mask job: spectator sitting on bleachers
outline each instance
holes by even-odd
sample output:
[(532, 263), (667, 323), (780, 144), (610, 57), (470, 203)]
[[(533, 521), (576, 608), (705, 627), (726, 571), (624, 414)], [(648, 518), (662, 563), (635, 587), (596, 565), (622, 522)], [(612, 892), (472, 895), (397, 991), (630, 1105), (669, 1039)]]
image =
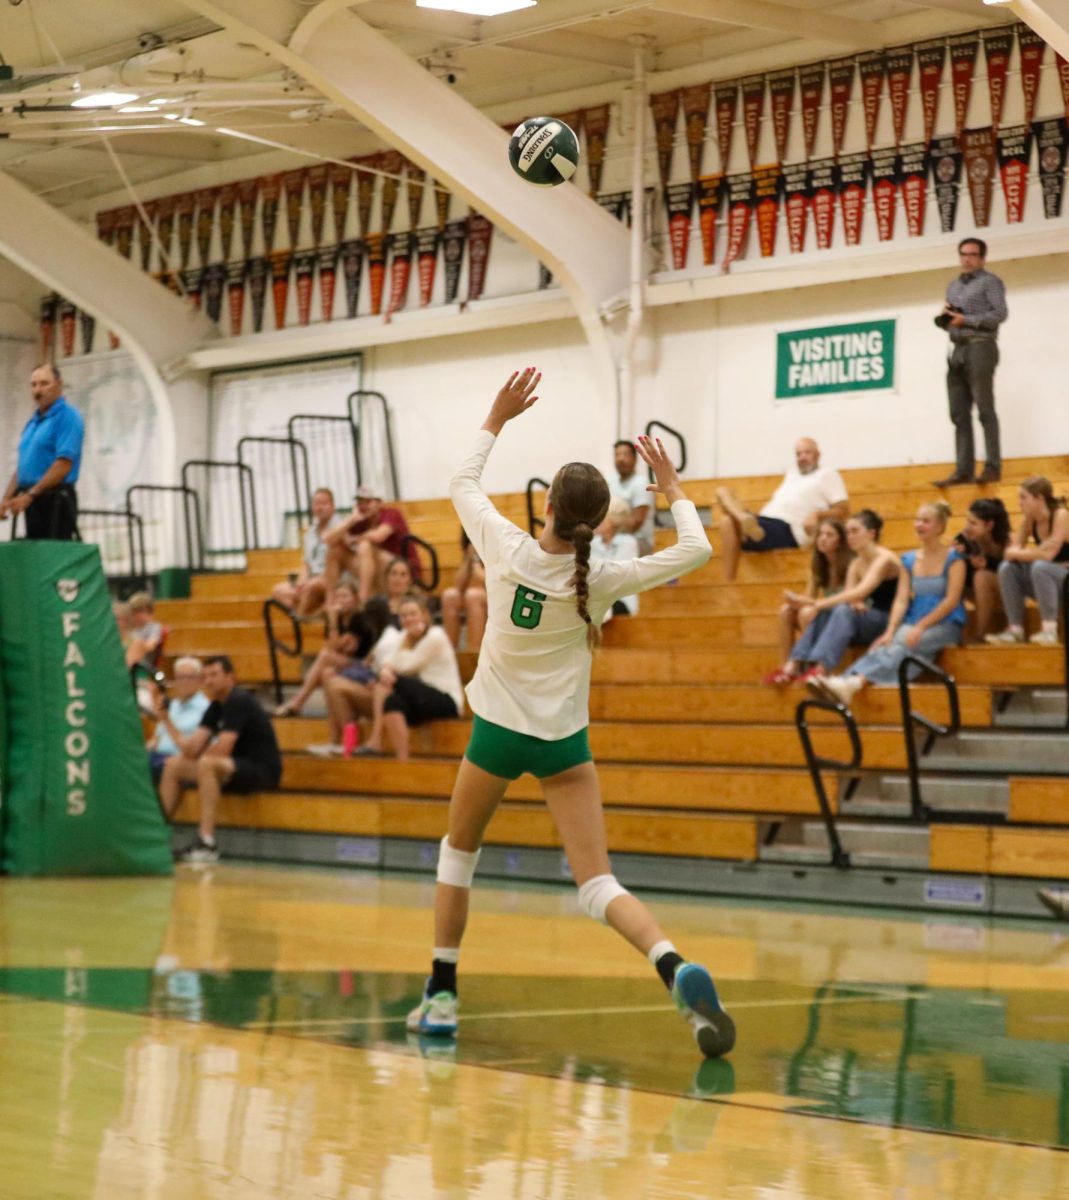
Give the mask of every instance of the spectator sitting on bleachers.
[(313, 494), (311, 504), (313, 521), (305, 531), (302, 540), (302, 563), (299, 572), (288, 581), (276, 584), (272, 590), (272, 597), (298, 618), (314, 617), (322, 608), (328, 593), (324, 579), (327, 563), (327, 533), (338, 526), (344, 519), (336, 512), (333, 494), (329, 488), (319, 488)]
[(351, 583), (344, 582), (338, 584), (329, 597), (326, 609), (325, 641), (307, 673), (297, 694), (291, 700), (275, 708), (274, 717), (289, 717), (298, 715), (315, 690), (323, 685), (325, 672), (329, 669), (338, 670), (365, 656), (373, 643), (364, 614), (360, 611), (355, 588)]
[(487, 597), (485, 585), (485, 569), (466, 533), (461, 530), (462, 560), (457, 572), (453, 586), (443, 592), (441, 598), (442, 625), (454, 647), (459, 647), (462, 613), (466, 616), (467, 648), (471, 653), (478, 653), (485, 630), (487, 615)]
[(1002, 610), (998, 574), (1011, 534), (1009, 517), (1003, 502), (997, 498), (980, 498), (970, 504), (963, 531), (955, 539), (955, 544), (966, 558), (967, 568), (966, 593), (972, 596), (976, 619), (976, 638), (981, 641), (991, 632), (996, 616)]
[(154, 665), (158, 659), (164, 637), (163, 625), (154, 618), (154, 600), (148, 591), (140, 591), (131, 595), (127, 602), (129, 608), (131, 625), (135, 636), (143, 643), (143, 659)]
[[(896, 594), (901, 564), (893, 552), (878, 543), (884, 520), (870, 509), (864, 509), (849, 518), (846, 524), (846, 541), (854, 556), (848, 568), (843, 588), (836, 595), (827, 595), (813, 602), (814, 619), (792, 650), (781, 673), (787, 677), (770, 681), (780, 683), (797, 676), (803, 682), (833, 672), (850, 644), (870, 645), (885, 632)], [(800, 665), (810, 663), (809, 669), (799, 676)]]
[(363, 605), (374, 594), (381, 591), (383, 576), (395, 558), (407, 558), (414, 580), (420, 578), (419, 560), (413, 547), (403, 544), (410, 533), (405, 517), (399, 509), (383, 506), (380, 489), (369, 483), (358, 487), (353, 512), (326, 536), (328, 551), (325, 578), (329, 588), (335, 586), (344, 572), (348, 571), (357, 578), (359, 600)]
[(649, 555), (654, 550), (655, 497), (648, 491), (647, 480), (637, 469), (638, 457), (634, 444), (627, 440), (619, 440), (614, 445), (615, 479), (610, 472), (607, 478), (611, 494), (623, 500), (628, 506), (627, 522), (621, 526), (621, 531), (635, 535), (639, 548), (639, 555)]
[[(778, 612), (778, 633), (781, 659), (783, 666), (765, 676), (763, 682), (776, 685), (790, 682), (798, 675), (800, 662), (791, 651), (800, 636), (805, 636), (819, 615), (815, 600), (837, 595), (843, 588), (852, 557), (843, 523), (831, 517), (820, 522), (814, 543), (805, 594), (785, 589), (783, 603)], [(818, 620), (818, 628), (813, 630), (806, 645), (810, 645), (822, 628), (827, 619), (826, 614)]]
[(146, 657), (146, 644), (138, 635), (133, 626), (131, 610), (128, 602), (120, 601), (113, 601), (112, 610), (118, 630), (120, 642), (127, 667), (132, 669)]
[(396, 629), (400, 629), (399, 615), (402, 604), (412, 591), (414, 582), (410, 562), (404, 558), (399, 557), (391, 560), (385, 572), (385, 591), (378, 597), (387, 603), (391, 618), (390, 622)]
[[(961, 643), (966, 614), (962, 598), (965, 580), (965, 561), (957, 550), (941, 543), (951, 509), (944, 502), (921, 505), (913, 522), (921, 546), (902, 555), (894, 603), (885, 632), (873, 641), (870, 651), (840, 676), (814, 676), (807, 682), (812, 690), (848, 707), (856, 693), (869, 684), (896, 686), (900, 665), (909, 653), (932, 661), (945, 647)], [(915, 678), (923, 668), (912, 662), (906, 671), (909, 679)]]
[[(591, 544), (591, 559), (595, 561), (629, 561), (642, 555), (637, 536), (630, 532), (632, 509), (627, 500), (614, 495), (609, 504), (605, 519), (597, 528)], [(606, 613), (603, 624), (617, 616), (636, 615), (639, 609), (639, 595), (630, 595), (616, 600)], [(617, 443), (626, 445), (631, 443)]]
[(219, 856), (215, 838), (215, 825), (222, 792), (244, 794), (278, 788), (283, 763), (271, 721), (252, 693), (236, 686), (234, 667), (228, 656), (208, 657), (203, 670), (203, 689), (211, 702), (182, 753), (165, 760), (159, 789), (160, 799), (166, 817), (172, 818), (179, 804), (182, 783), (194, 783), (199, 791), (200, 815), (197, 837), (178, 855), (179, 861), (194, 864), (216, 863)]
[(726, 517), (720, 526), (724, 564), (724, 579), (731, 582), (736, 577), (741, 551), (760, 552), (778, 549), (805, 547), (811, 544), (821, 520), (829, 517), (844, 521), (849, 513), (848, 494), (839, 472), (829, 467), (820, 467), (820, 451), (814, 439), (802, 438), (795, 445), (796, 468), (788, 472), (771, 498), (757, 516), (749, 511), (729, 488), (718, 488), (717, 497)]
[(150, 744), (150, 769), (154, 783), (158, 784), (165, 760), (185, 752), (209, 704), (209, 700), (200, 689), (202, 680), (202, 665), (199, 659), (192, 657), (181, 657), (175, 662), (172, 681), (173, 695), (169, 700), (165, 692), (157, 692), (157, 708), (158, 720), (155, 732)]
[(1034, 597), (1040, 612), (1041, 630), (1029, 639), (1033, 644), (1053, 646), (1058, 644), (1058, 621), (1062, 591), (1069, 568), (1069, 515), (1064, 498), (1055, 498), (1050, 480), (1040, 476), (1032, 476), (1022, 482), (1019, 495), (1022, 519), (1012, 545), (1006, 549), (998, 574), (1001, 595), (1008, 622), (1006, 631), (986, 636), (986, 642), (997, 644), (1024, 643), (1024, 609), (1026, 596)]
[(308, 752), (325, 757), (343, 754), (343, 730), (347, 723), (372, 716), (372, 687), (384, 662), (402, 636), (399, 628), (395, 627), (386, 600), (375, 596), (366, 605), (362, 614), (371, 644), (370, 650), (359, 660), (338, 670), (329, 667), (323, 671), (323, 684), (328, 710), (330, 739), (328, 743), (307, 746)]
[(388, 737), (398, 761), (407, 761), (409, 754), (409, 728), (433, 720), (455, 718), (464, 710), (464, 696), (455, 651), (443, 629), (433, 625), (426, 598), (412, 593), (400, 608), (402, 636), (387, 656), (372, 690), (372, 726), (366, 742), (355, 752), (359, 755), (384, 756), (384, 736)]

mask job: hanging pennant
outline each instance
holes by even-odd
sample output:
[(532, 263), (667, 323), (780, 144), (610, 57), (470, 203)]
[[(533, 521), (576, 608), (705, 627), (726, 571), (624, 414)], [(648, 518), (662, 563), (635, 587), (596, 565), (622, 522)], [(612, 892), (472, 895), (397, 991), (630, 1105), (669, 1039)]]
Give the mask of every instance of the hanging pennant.
[(253, 331), (257, 333), (262, 331), (268, 280), (271, 275), (271, 264), (267, 256), (257, 256), (248, 262), (248, 279), (252, 318)]
[(65, 358), (73, 355), (75, 342), (77, 309), (73, 302), (62, 297), (59, 302), (59, 319), (61, 334), (62, 353)]
[(349, 319), (357, 316), (364, 251), (364, 242), (359, 239), (350, 239), (340, 243), (340, 253), (346, 297), (346, 312)]
[(285, 209), (290, 248), (295, 247), (299, 240), (305, 178), (304, 168), (284, 172), (281, 177), (285, 193)]
[(377, 316), (381, 315), (385, 275), (385, 257), (386, 253), (385, 238), (382, 233), (369, 234), (365, 241), (365, 250), (368, 264), (371, 307), (371, 314)]
[(776, 236), (782, 191), (783, 179), (779, 163), (755, 167), (753, 172), (754, 186), (754, 207), (761, 257), (772, 257), (775, 252)]
[(331, 191), (331, 206), (333, 213), (335, 239), (339, 243), (345, 240), (347, 229), (353, 171), (347, 167), (332, 164), (330, 169)]
[(738, 85), (737, 80), (716, 85), (714, 92), (714, 98), (718, 146), (720, 157), (721, 175), (727, 172), (729, 163), (738, 101)]
[(950, 57), (955, 119), (955, 133), (960, 139), (966, 124), (974, 71), (979, 42), (978, 34), (974, 32), (949, 38)]
[(992, 125), (997, 130), (1000, 125), (1006, 90), (1006, 82), (1013, 43), (1013, 33), (1011, 28), (999, 28), (991, 30), (983, 30), (982, 35), (986, 61)]
[(672, 155), (681, 96), (680, 88), (671, 91), (650, 95), (650, 103), (654, 121), (659, 173), (662, 188), (666, 187), (670, 176)]
[(50, 362), (52, 357), (58, 302), (58, 296), (54, 293), (49, 293), (40, 302), (39, 323), (41, 342), (41, 357), (44, 362)]
[(790, 131), (796, 87), (797, 71), (793, 68), (768, 73), (767, 80), (777, 160), (782, 163), (788, 156)]
[(336, 275), (339, 252), (339, 245), (335, 243), (319, 248), (317, 252), (317, 264), (319, 279), (321, 319), (325, 321), (331, 321), (333, 317), (336, 283)]
[(126, 259), (130, 258), (132, 250), (134, 226), (137, 214), (134, 206), (125, 206), (116, 210), (114, 216), (116, 246), (121, 256)]
[(437, 224), (440, 232), (444, 230), (448, 221), (451, 202), (451, 193), (443, 186), (439, 184), (433, 185)]
[(175, 196), (158, 198), (157, 205), (157, 222), (156, 229), (159, 245), (161, 269), (165, 269), (172, 260), (174, 226), (175, 222)]
[(610, 193), (603, 193), (597, 197), (597, 201), (600, 206), (608, 211), (618, 220), (630, 225), (630, 201), (631, 197), (629, 191)]
[(722, 268), (725, 273), (729, 272), (732, 264), (744, 256), (746, 252), (754, 200), (753, 176), (750, 172), (727, 177), (726, 184), (728, 207), (727, 250)]
[(472, 212), (468, 220), (468, 251), (469, 261), (468, 302), (479, 299), (482, 295), (484, 288), (493, 229), (491, 222), (483, 215)]
[(886, 53), (886, 71), (888, 92), (892, 115), (892, 123), (895, 146), (900, 145), (904, 135), (911, 85), (914, 57), (914, 48), (910, 45), (889, 48)]
[(858, 55), (857, 62), (861, 85), (866, 141), (866, 145), (871, 149), (875, 142), (882, 95), (887, 68), (885, 52), (881, 50), (863, 52)]
[(685, 269), (687, 263), (694, 195), (694, 185), (689, 182), (674, 184), (665, 189), (665, 202), (667, 215), (669, 239), (673, 268), (677, 270)]
[(718, 173), (700, 176), (696, 183), (700, 231), (702, 243), (704, 265), (711, 266), (715, 261), (715, 245), (716, 227), (723, 191), (723, 176)]
[(261, 225), (264, 255), (268, 255), (274, 250), (275, 236), (279, 207), (282, 191), (282, 174), (261, 177), (259, 181), (261, 200)]
[(581, 123), (585, 133), (586, 145), (586, 161), (588, 173), (588, 195), (595, 196), (600, 188), (606, 151), (607, 136), (610, 122), (610, 107), (607, 103), (583, 110)]
[(310, 209), (310, 229), (313, 245), (317, 248), (321, 245), (326, 209), (326, 194), (329, 169), (327, 164), (321, 164), (308, 168), (306, 173), (308, 182)]
[(381, 227), (384, 233), (389, 233), (392, 224), (401, 182), (400, 176), (404, 166), (404, 157), (397, 150), (388, 150), (380, 155), (380, 168), (383, 172)]
[(215, 225), (215, 208), (218, 192), (216, 188), (200, 189), (195, 193), (196, 209), (196, 239), (201, 267), (206, 266), (210, 257), (212, 237)]
[(406, 307), (410, 281), (414, 236), (410, 231), (392, 233), (387, 239), (390, 264), (390, 289), (385, 320), (389, 321), (394, 312), (402, 310)]
[(447, 223), (443, 232), (443, 259), (445, 270), (445, 303), (451, 304), (456, 302), (464, 248), (467, 234), (467, 220), (458, 220)]
[[(1020, 75), (1024, 101), (1024, 122), (1030, 125), (1034, 119), (1042, 65), (1046, 49), (1046, 41), (1025, 24), (1017, 24), (1016, 29), (1020, 60)], [(1066, 101), (1069, 108), (1069, 92), (1066, 92)], [(1063, 75), (1063, 91), (1067, 81)]]
[(846, 245), (856, 245), (860, 244), (866, 194), (871, 168), (871, 161), (868, 151), (841, 156), (838, 167), (838, 188)]
[(287, 249), (273, 252), (270, 257), (273, 306), (274, 310), (276, 330), (280, 330), (285, 326), (289, 289), (290, 271), (294, 256), (292, 251)]
[(143, 206), (144, 212), (144, 218), (138, 213), (138, 245), (141, 269), (145, 272), (149, 271), (154, 243), (153, 235), (156, 223), (159, 205), (157, 201), (151, 201)]
[(872, 191), (874, 215), (876, 220), (878, 240), (887, 241), (893, 238), (898, 193), (901, 183), (901, 160), (896, 148), (881, 148), (871, 152)]
[(848, 112), (852, 96), (855, 72), (855, 60), (852, 56), (831, 61), (828, 68), (832, 132), (832, 144), (833, 154), (837, 159), (842, 151)]
[(233, 236), (238, 198), (238, 187), (233, 184), (223, 185), (219, 190), (219, 222), (222, 260), (226, 262), (230, 259), (233, 247)]
[[(682, 102), (691, 181), (695, 183), (701, 174), (702, 162), (711, 94), (711, 83), (707, 83), (682, 88)], [(592, 189), (592, 195), (596, 195), (597, 189)]]
[(201, 310), (204, 268), (200, 267), (185, 269), (181, 274), (182, 286), (186, 299), (191, 302), (195, 310)]
[(959, 141), (955, 136), (946, 136), (934, 140), (931, 144), (931, 164), (942, 233), (952, 232), (955, 227), (963, 164), (963, 158)]
[(238, 336), (242, 333), (243, 321), (246, 277), (248, 264), (244, 260), (230, 263), (227, 268), (227, 290), (230, 332), (230, 336)]
[(109, 247), (113, 246), (115, 238), (115, 210), (108, 210), (103, 212), (99, 212), (96, 217), (98, 238)]
[(226, 281), (227, 271), (225, 264), (216, 263), (208, 266), (204, 274), (203, 288), (204, 296), (204, 308), (211, 321), (217, 323), (220, 319), (222, 308), (222, 299)]
[(928, 143), (921, 142), (902, 146), (900, 156), (901, 189), (909, 237), (923, 236), (925, 221), (928, 175), (930, 163)]
[(797, 163), (783, 166), (783, 187), (786, 222), (789, 244), (791, 253), (800, 253), (804, 251), (809, 203), (808, 170), (806, 163)]
[(830, 249), (832, 242), (837, 189), (837, 175), (834, 158), (829, 158), (811, 161), (809, 165), (808, 187), (818, 249)]
[(409, 229), (414, 231), (419, 224), (423, 200), (426, 171), (407, 160), (405, 168), (405, 178), (406, 196), (409, 215)]
[(1066, 118), (1069, 120), (1069, 62), (1059, 54), (1055, 54), (1056, 64), (1058, 72)]
[(188, 266), (192, 242), (193, 226), (195, 207), (195, 197), (193, 193), (179, 194), (175, 199), (175, 209), (177, 217), (179, 250), (179, 261), (181, 269), (185, 270)]
[[(361, 237), (365, 237), (368, 231), (375, 186), (378, 175), (372, 171), (363, 169), (358, 165), (356, 176), (358, 231)], [(352, 159), (354, 163), (379, 170), (382, 156), (377, 154)]]
[(92, 353), (96, 324), (96, 318), (87, 312), (82, 311), (78, 314), (81, 334), (82, 354), (87, 355)]
[(304, 250), (293, 254), (293, 263), (299, 325), (307, 326), (310, 321), (314, 274), (317, 256), (316, 250)]
[(815, 147), (819, 115), (822, 106), (826, 72), (826, 64), (822, 61), (818, 63), (808, 64), (799, 68), (799, 86), (803, 128), (805, 157), (808, 161), (812, 156)]
[(1069, 123), (1064, 117), (1037, 122), (1033, 127), (1036, 141), (1045, 218), (1052, 219), (1061, 216), (1067, 152), (1069, 140)]
[(992, 192), (996, 166), (996, 142), (994, 130), (990, 127), (974, 129), (964, 129), (962, 136), (962, 145), (965, 173), (972, 205), (975, 227), (982, 228), (988, 226), (990, 221)]
[(740, 79), (740, 88), (742, 97), (743, 123), (749, 161), (752, 168), (756, 162), (764, 107), (765, 79), (763, 75), (752, 75)]
[(1028, 175), (1032, 144), (1032, 131), (1030, 126), (1021, 124), (996, 131), (998, 161), (1002, 187), (1006, 205), (1006, 216), (1008, 224), (1019, 223), (1023, 220), (1027, 191)]
[(242, 255), (247, 260), (251, 257), (255, 214), (260, 185), (260, 180), (256, 179), (240, 181), (238, 186), (238, 196), (239, 216), (242, 239)]
[(914, 46), (917, 62), (919, 87), (922, 104), (924, 139), (927, 143), (932, 141), (936, 124), (946, 52), (946, 44), (944, 39), (940, 38), (918, 43)]
[(416, 249), (419, 283), (420, 307), (425, 308), (430, 304), (435, 280), (439, 243), (442, 237), (436, 225), (416, 231)]

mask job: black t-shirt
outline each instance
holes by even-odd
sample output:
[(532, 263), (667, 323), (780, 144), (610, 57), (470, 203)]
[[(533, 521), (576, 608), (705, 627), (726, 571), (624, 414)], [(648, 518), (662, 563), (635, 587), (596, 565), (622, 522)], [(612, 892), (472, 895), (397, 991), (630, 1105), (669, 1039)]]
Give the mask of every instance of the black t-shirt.
[(339, 623), (339, 635), (343, 636), (348, 635), (354, 637), (356, 645), (351, 654), (358, 659), (365, 658), (377, 640), (363, 612), (356, 612), (342, 617)]
[(282, 766), (279, 748), (269, 717), (253, 696), (244, 689), (234, 688), (225, 701), (213, 701), (205, 712), (200, 724), (216, 735), (225, 732), (233, 732), (238, 735), (230, 756), (235, 759), (251, 760), (270, 772), (280, 775)]

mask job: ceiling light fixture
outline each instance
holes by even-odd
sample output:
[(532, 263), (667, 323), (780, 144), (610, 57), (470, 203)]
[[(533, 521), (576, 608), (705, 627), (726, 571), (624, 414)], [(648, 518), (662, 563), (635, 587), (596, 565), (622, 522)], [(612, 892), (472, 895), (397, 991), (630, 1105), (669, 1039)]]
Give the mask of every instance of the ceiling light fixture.
[(536, 6), (536, 0), (416, 0), (417, 7), (442, 11), (449, 11), (474, 16), (489, 17)]
[(201, 120), (190, 117), (184, 117), (179, 117), (179, 123), (189, 126), (204, 126), (205, 122)]
[(79, 108), (113, 108), (132, 103), (139, 99), (139, 95), (135, 93), (116, 91), (103, 91), (84, 94), (71, 101), (72, 107)]
[(142, 105), (132, 104), (121, 107), (118, 111), (123, 114), (140, 114), (147, 113), (158, 114), (158, 110), (156, 106), (152, 105)]

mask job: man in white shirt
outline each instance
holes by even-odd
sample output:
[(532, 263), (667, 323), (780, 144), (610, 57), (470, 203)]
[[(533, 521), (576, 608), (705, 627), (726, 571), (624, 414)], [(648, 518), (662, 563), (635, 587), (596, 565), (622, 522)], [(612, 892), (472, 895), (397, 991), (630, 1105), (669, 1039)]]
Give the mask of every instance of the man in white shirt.
[(736, 577), (741, 551), (756, 552), (810, 546), (821, 521), (825, 519), (845, 520), (849, 512), (848, 493), (839, 472), (829, 467), (820, 467), (820, 449), (812, 438), (802, 438), (795, 445), (796, 468), (788, 472), (768, 503), (755, 515), (727, 488), (718, 488), (717, 497), (726, 518), (721, 525), (725, 581), (731, 581)]
[(333, 494), (329, 488), (319, 488), (313, 494), (311, 504), (313, 521), (304, 534), (302, 544), (303, 553), (301, 569), (287, 581), (276, 584), (272, 590), (272, 597), (299, 618), (315, 616), (322, 608), (326, 599), (327, 587), (323, 578), (327, 563), (328, 547), (324, 540), (328, 532), (336, 527), (343, 519), (336, 511)]
[(612, 495), (626, 501), (630, 508), (630, 516), (621, 531), (635, 535), (638, 542), (640, 555), (653, 553), (654, 511), (654, 500), (647, 488), (647, 480), (637, 469), (638, 457), (633, 443), (627, 440), (621, 440), (614, 443), (614, 464), (616, 472), (615, 479), (610, 475), (607, 481)]
[(158, 722), (154, 736), (150, 744), (150, 767), (154, 780), (157, 784), (166, 759), (183, 753), (192, 735), (198, 727), (209, 704), (207, 696), (200, 690), (203, 672), (200, 660), (193, 657), (181, 657), (174, 663), (173, 694), (170, 700), (162, 693), (158, 699), (157, 710)]

